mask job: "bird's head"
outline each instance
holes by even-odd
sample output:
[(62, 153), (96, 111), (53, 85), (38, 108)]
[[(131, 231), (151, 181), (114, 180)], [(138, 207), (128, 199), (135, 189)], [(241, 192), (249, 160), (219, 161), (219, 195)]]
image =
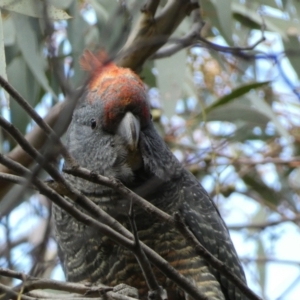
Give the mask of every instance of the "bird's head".
[(86, 50), (81, 59), (81, 65), (83, 69), (89, 72), (90, 76), (88, 87), (88, 92), (84, 99), (85, 105), (89, 105), (100, 113), (90, 120), (90, 126), (93, 131), (99, 129), (110, 134), (120, 135), (131, 151), (136, 151), (138, 144), (141, 130), (149, 125), (151, 118), (150, 109), (144, 84), (138, 76), (131, 70), (127, 68), (123, 68), (116, 66), (113, 62), (109, 61), (106, 55), (102, 52), (95, 55)]
[(75, 110), (67, 135), (67, 145), (71, 153), (79, 163), (81, 165), (104, 175), (109, 176), (113, 176), (125, 182), (133, 180), (135, 171), (139, 169), (144, 165), (140, 146), (142, 138), (147, 135), (145, 131), (153, 129), (149, 104), (144, 84), (138, 76), (130, 69), (118, 67), (112, 62), (107, 57), (102, 51), (96, 55), (86, 50), (80, 61), (82, 68), (88, 72), (89, 78), (86, 89)]
[[(90, 52), (86, 51), (81, 59), (81, 65), (89, 74), (89, 79), (86, 89), (75, 110), (67, 135), (67, 147), (71, 153), (80, 165), (103, 175), (116, 177), (129, 186), (135, 186), (140, 178), (158, 178), (163, 181), (168, 180), (170, 174), (170, 170), (174, 170), (172, 174), (177, 176), (178, 163), (155, 129), (153, 124), (145, 86), (139, 77), (132, 70), (116, 66), (113, 62), (109, 61), (106, 55), (102, 53), (95, 55)], [(93, 184), (84, 182), (85, 188)], [(94, 184), (92, 188), (99, 188), (99, 186)]]

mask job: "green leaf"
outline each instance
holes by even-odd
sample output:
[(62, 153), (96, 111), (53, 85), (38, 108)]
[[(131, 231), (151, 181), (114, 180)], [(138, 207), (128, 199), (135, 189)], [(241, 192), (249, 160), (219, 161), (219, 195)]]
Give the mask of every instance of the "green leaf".
[[(28, 73), (24, 59), (21, 56), (17, 57), (9, 64), (7, 69), (8, 79), (11, 85), (31, 104), (31, 97), (29, 97), (28, 84), (27, 79), (29, 74)], [(25, 134), (27, 126), (30, 120), (30, 118), (26, 112), (11, 98), (10, 104), (11, 122), (24, 134)]]
[(143, 69), (141, 73), (140, 72), (140, 76), (146, 84), (150, 87), (156, 87), (157, 85), (156, 81), (156, 77), (153, 73), (152, 70), (154, 66), (154, 62), (151, 60), (147, 60), (143, 67)]
[[(259, 272), (260, 285), (262, 290), (262, 294), (264, 294), (266, 283), (266, 263), (264, 262), (258, 262), (257, 264), (258, 274)], [(260, 258), (265, 258), (266, 256), (265, 249), (262, 240), (259, 238), (257, 241), (257, 257)]]
[[(255, 9), (253, 9), (245, 5), (237, 3), (232, 3), (232, 10), (234, 15), (240, 15), (244, 17), (246, 19), (248, 19), (248, 22), (251, 21), (249, 24), (251, 24), (251, 29), (254, 23), (261, 28), (264, 22), (265, 25), (267, 30), (275, 32), (279, 34), (285, 39), (287, 38), (286, 31), (282, 30), (280, 26), (277, 26), (277, 24), (276, 20), (281, 20), (274, 17), (274, 21), (270, 19), (262, 19)], [(240, 18), (240, 22), (241, 20), (241, 16)]]
[(52, 4), (55, 7), (61, 9), (65, 9), (69, 8), (69, 7), (73, 1), (76, 1), (74, 0), (48, 0), (48, 3)]
[(299, 79), (300, 77), (300, 61), (298, 55), (295, 55), (295, 53), (298, 53), (300, 45), (298, 37), (298, 35), (292, 35), (294, 36), (289, 35), (287, 40), (283, 42), (284, 47), (286, 55), (288, 58), (291, 64), (298, 76)]
[(95, 48), (95, 45), (99, 45), (100, 41), (99, 32), (98, 28), (95, 26), (89, 28), (85, 36), (84, 41), (87, 48)]
[(23, 15), (12, 13), (12, 17), (16, 27), (18, 29), (16, 32), (17, 42), (24, 58), (29, 68), (34, 75), (36, 79), (44, 89), (48, 92), (55, 98), (57, 98), (54, 92), (51, 88), (48, 82), (47, 78), (45, 74), (44, 67), (46, 64), (45, 58), (41, 54), (39, 51), (39, 46), (36, 35), (33, 29), (30, 25), (29, 18)]
[(207, 121), (225, 121), (230, 122), (237, 125), (237, 122), (240, 122), (239, 126), (245, 126), (246, 123), (248, 127), (253, 128), (257, 126), (264, 128), (269, 121), (269, 119), (263, 114), (259, 112), (252, 107), (249, 100), (245, 99), (244, 101), (235, 102), (230, 103), (225, 106), (221, 106), (215, 109), (209, 113), (206, 117)]
[[(4, 42), (3, 29), (2, 16), (0, 12), (0, 75), (5, 79), (7, 79), (6, 66), (6, 62), (5, 53)], [(5, 91), (5, 96), (8, 102), (8, 95)]]
[[(163, 59), (155, 61), (155, 65), (158, 72), (157, 80), (157, 84), (160, 92), (161, 97), (161, 101), (163, 104), (164, 114), (169, 118), (174, 115), (177, 102), (182, 94), (182, 90), (184, 81), (186, 66), (186, 51), (181, 51), (170, 57)], [(175, 72), (174, 69), (175, 65), (176, 67)]]
[(260, 200), (264, 202), (266, 205), (270, 205), (270, 207), (274, 207), (274, 205), (278, 205), (282, 200), (282, 195), (277, 191), (267, 186), (261, 179), (261, 178), (256, 169), (252, 169), (251, 171), (246, 174), (244, 174), (242, 178), (244, 182), (248, 187), (249, 188), (254, 191), (259, 195), (261, 199)]
[[(96, 0), (89, 0), (90, 3), (94, 9), (98, 17), (100, 22), (107, 22), (109, 18), (109, 13), (106, 9), (102, 3), (100, 3)], [(117, 4), (111, 1), (109, 1), (113, 4)]]
[(206, 108), (206, 114), (217, 107), (224, 105), (247, 93), (253, 89), (255, 89), (261, 87), (270, 83), (270, 81), (265, 81), (263, 82), (257, 82), (244, 85), (239, 87), (231, 92), (231, 93), (220, 98), (215, 102), (211, 105)]
[(32, 73), (25, 62), (23, 57), (19, 55), (19, 56), (15, 57), (12, 61), (8, 66), (7, 71), (8, 79), (10, 83), (33, 107), (38, 103), (39, 99), (40, 100), (38, 96), (41, 89), (39, 83), (35, 79)]
[(280, 122), (270, 106), (265, 100), (260, 97), (256, 96), (251, 96), (249, 95), (248, 97), (254, 106), (256, 110), (267, 116), (273, 123), (277, 130), (279, 134), (286, 138), (288, 143), (290, 140), (290, 134)]
[(264, 19), (266, 22), (276, 24), (286, 35), (286, 39), (288, 39), (290, 34), (291, 35), (295, 36), (296, 35), (300, 35), (300, 25), (298, 21), (299, 20), (291, 19), (292, 20), (287, 19), (277, 18), (269, 16), (264, 16)]
[(6, 46), (11, 46), (15, 44), (16, 38), (16, 32), (14, 24), (12, 18), (9, 16), (7, 16), (3, 21), (3, 26), (4, 44)]
[(73, 61), (72, 64), (74, 75), (70, 78), (73, 85), (75, 87), (79, 86), (82, 83), (84, 74), (80, 66), (79, 60), (85, 48), (85, 37), (89, 29), (89, 25), (85, 22), (80, 13), (79, 2), (75, 0), (70, 7), (70, 13), (75, 17), (68, 22), (67, 32), (68, 34), (68, 38), (72, 47), (72, 57)]
[[(13, 12), (32, 17), (40, 18), (44, 18), (45, 17), (44, 12), (44, 1), (34, 0), (19, 1), (13, 0), (0, 0), (0, 8)], [(71, 18), (66, 12), (53, 6), (48, 4), (47, 10), (48, 16), (50, 19), (57, 20), (65, 20)]]
[(216, 9), (216, 10), (220, 24), (220, 27), (218, 28), (221, 32), (223, 36), (226, 40), (229, 45), (232, 44), (232, 15), (231, 4), (231, 0), (225, 0), (221, 1), (217, 0), (212, 1)]
[(254, 21), (249, 17), (248, 17), (243, 14), (237, 13), (233, 13), (233, 18), (240, 23), (245, 27), (251, 29), (255, 29), (259, 30), (261, 28), (261, 24), (258, 23)]

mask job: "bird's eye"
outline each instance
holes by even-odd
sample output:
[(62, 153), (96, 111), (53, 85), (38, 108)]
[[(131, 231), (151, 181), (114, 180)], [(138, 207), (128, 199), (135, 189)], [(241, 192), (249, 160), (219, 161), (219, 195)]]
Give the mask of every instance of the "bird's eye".
[(90, 123), (91, 129), (95, 129), (97, 124), (96, 120), (93, 118), (90, 120)]

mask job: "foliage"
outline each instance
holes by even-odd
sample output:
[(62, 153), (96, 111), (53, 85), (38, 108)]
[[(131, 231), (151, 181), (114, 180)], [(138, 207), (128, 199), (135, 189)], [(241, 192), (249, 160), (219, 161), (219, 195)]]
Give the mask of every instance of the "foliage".
[[(294, 295), (299, 292), (299, 260), (296, 256), (295, 241), (300, 241), (299, 229), (300, 215), (299, 197), (300, 167), (300, 94), (298, 90), (300, 69), (299, 59), (300, 3), (295, 0), (245, 0), (200, 0), (201, 12), (205, 24), (201, 30), (201, 36), (190, 40), (189, 44), (181, 44), (182, 38), (190, 32), (194, 22), (191, 18), (184, 18), (165, 46), (161, 48), (137, 70), (148, 86), (153, 116), (159, 131), (179, 159), (199, 179), (212, 195), (231, 230), (242, 260), (245, 265), (250, 286), (265, 298), (296, 299)], [(47, 13), (54, 26), (55, 30), (50, 41), (47, 32), (45, 8), (41, 0), (20, 1), (0, 0), (1, 15), (0, 26), (0, 73), (43, 117), (56, 104), (62, 102), (66, 94), (52, 61), (54, 55), (63, 66), (63, 76), (73, 89), (84, 83), (84, 76), (79, 64), (79, 58), (85, 48), (93, 50), (105, 48), (116, 61), (130, 33), (136, 29), (141, 6), (133, 1), (125, 1), (121, 7), (117, 1), (101, 0), (88, 0), (48, 1)], [(55, 245), (50, 229), (50, 202), (44, 197), (16, 185), (7, 193), (7, 183), (0, 181), (2, 189), (0, 207), (2, 219), (0, 233), (0, 266), (23, 271), (35, 276), (54, 277), (60, 274)], [(27, 113), (3, 91), (1, 97), (1, 114), (28, 137), (34, 123)], [(11, 152), (17, 144), (3, 129), (0, 137), (1, 153), (9, 153), (17, 162), (19, 156)], [(277, 275), (280, 271), (287, 273), (285, 280), (276, 280), (272, 272)], [(172, 46), (188, 47), (179, 51), (171, 51)], [(284, 268), (275, 268), (274, 263), (287, 264)], [(283, 243), (287, 244), (285, 252), (280, 250)], [(158, 10), (162, 10), (165, 0), (161, 2)], [(0, 166), (0, 172), (7, 172), (6, 168)], [(6, 281), (0, 279), (0, 283), (13, 284)], [(42, 172), (40, 178), (47, 178)]]

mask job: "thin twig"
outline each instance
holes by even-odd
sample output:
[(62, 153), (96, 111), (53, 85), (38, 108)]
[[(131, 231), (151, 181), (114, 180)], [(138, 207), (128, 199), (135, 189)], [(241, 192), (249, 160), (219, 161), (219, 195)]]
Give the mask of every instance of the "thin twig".
[[(0, 179), (4, 181), (12, 183), (21, 185), (25, 185), (29, 183), (28, 182), (27, 179), (21, 176), (14, 175), (2, 172), (0, 172)], [(37, 189), (32, 185), (31, 185), (27, 187), (29, 187), (33, 189)]]
[(68, 152), (67, 152), (65, 147), (62, 143), (57, 135), (52, 129), (39, 115), (33, 108), (15, 89), (0, 75), (0, 84), (15, 101), (23, 108), (26, 112), (37, 124), (48, 136), (49, 140), (57, 145), (62, 153), (65, 159), (70, 159)]
[[(119, 193), (135, 202), (148, 211), (149, 210), (155, 215), (160, 217), (163, 221), (167, 221), (174, 226), (175, 224), (174, 219), (134, 193), (117, 180), (113, 178), (109, 178), (93, 173), (86, 169), (79, 167), (74, 167), (69, 173), (86, 179), (91, 181), (95, 180), (97, 182), (116, 189)], [(31, 156), (38, 162), (44, 163), (44, 158), (34, 149), (27, 142), (19, 131), (11, 124), (1, 117), (0, 118), (0, 125), (4, 127)], [(28, 172), (25, 168), (26, 175), (31, 176), (33, 182), (40, 190), (43, 193), (56, 203), (58, 201), (60, 207), (64, 206), (63, 208), (70, 213), (70, 204), (63, 199), (60, 195), (56, 194), (54, 198), (51, 198), (53, 191), (46, 190), (50, 188), (36, 178), (33, 177), (31, 172)], [(97, 226), (105, 226), (102, 230), (110, 237), (114, 236), (113, 240), (134, 252), (135, 249), (132, 249), (132, 245), (126, 239), (124, 240), (123, 236), (113, 230), (109, 227), (100, 223)], [(65, 187), (80, 197), (84, 197), (62, 178), (61, 174), (53, 167), (50, 164), (46, 163), (45, 168), (54, 179), (58, 179)], [(90, 225), (94, 225), (95, 220), (90, 218), (87, 221), (86, 216), (72, 210), (73, 214), (83, 222), (87, 222)], [(119, 236), (120, 239), (115, 240), (116, 236)], [(87, 198), (84, 202), (90, 203)], [(90, 207), (96, 205), (90, 204)], [(100, 211), (99, 207), (96, 211)], [(215, 258), (211, 254), (211, 257)]]
[(147, 13), (152, 15), (153, 19), (154, 17), (156, 12), (159, 4), (160, 2), (160, 0), (148, 0), (142, 8), (141, 10), (143, 13)]
[(138, 205), (146, 211), (154, 216), (159, 216), (160, 219), (174, 227), (175, 224), (172, 217), (166, 213), (162, 211), (135, 193), (121, 183), (118, 179), (110, 177), (106, 177), (79, 166), (72, 166), (69, 168), (64, 168), (64, 172), (84, 179), (91, 182), (98, 183), (116, 190), (120, 195), (124, 197), (133, 201), (133, 203)]
[(80, 294), (95, 293), (102, 294), (108, 291), (112, 291), (113, 288), (102, 285), (96, 286), (91, 286), (79, 283), (64, 282), (55, 280), (38, 278), (28, 275), (24, 273), (4, 268), (0, 268), (0, 275), (3, 276), (18, 279), (24, 281), (25, 289), (26, 292), (31, 290), (38, 289), (53, 289), (59, 291), (71, 292)]
[(176, 39), (169, 39), (168, 42), (170, 42), (174, 43), (163, 47), (156, 52), (152, 57), (151, 55), (151, 59), (159, 59), (163, 58), (168, 57), (187, 47), (192, 46), (197, 40), (200, 36), (201, 29), (202, 29), (204, 24), (201, 17), (199, 9), (195, 9), (191, 14), (191, 18), (193, 19), (193, 23), (189, 32), (185, 34), (182, 38)]
[[(35, 126), (33, 130), (30, 133), (26, 134), (25, 138), (34, 148), (39, 149), (44, 145), (47, 136), (43, 130), (39, 126)], [(25, 167), (29, 166), (32, 162), (31, 157), (18, 145), (8, 154), (11, 159), (20, 163)], [(50, 126), (53, 127), (60, 113), (66, 105), (67, 101), (56, 104), (49, 112), (43, 120)], [(0, 196), (0, 200), (8, 191), (12, 185), (7, 182), (2, 181), (1, 183)], [(11, 173), (11, 170), (0, 164), (0, 172)]]
[[(77, 176), (92, 182), (99, 183), (112, 188), (115, 190), (127, 199), (131, 199), (134, 203), (138, 205), (148, 213), (158, 218), (164, 222), (172, 226), (177, 228), (178, 224), (178, 220), (165, 213), (141, 197), (134, 193), (129, 189), (124, 186), (121, 182), (114, 178), (108, 178), (104, 176), (97, 174), (86, 169), (81, 167), (75, 168), (64, 170), (64, 171), (75, 176)], [(196, 240), (195, 236), (192, 235), (193, 238), (187, 240), (194, 245), (196, 241), (205, 250), (205, 254), (204, 258), (216, 269), (223, 275), (227, 277), (228, 275), (228, 280), (239, 287), (241, 291), (246, 293), (250, 299), (256, 300), (261, 299), (256, 295), (236, 276), (219, 260), (210, 253)], [(185, 238), (187, 238), (186, 231), (179, 230)], [(177, 229), (183, 229), (180, 225)]]
[(270, 227), (279, 225), (285, 222), (300, 222), (300, 215), (296, 215), (298, 216), (292, 218), (284, 217), (283, 217), (279, 220), (267, 222), (255, 223), (251, 224), (235, 225), (228, 226), (228, 229), (231, 230), (239, 230), (246, 229), (263, 230)]
[(266, 257), (248, 258), (244, 257), (245, 258), (241, 258), (241, 261), (247, 264), (248, 263), (252, 262), (264, 264), (269, 263), (281, 264), (297, 266), (299, 267), (300, 265), (300, 261), (287, 260), (283, 259), (274, 258)]
[[(79, 283), (64, 282), (48, 279), (42, 279), (30, 276), (26, 274), (8, 269), (0, 268), (0, 275), (3, 276), (18, 279), (23, 281), (22, 285), (18, 287), (4, 289), (0, 284), (0, 289), (6, 292), (5, 298), (11, 295), (19, 295), (20, 287), (22, 287), (24, 293), (28, 293), (28, 296), (24, 295), (21, 299), (29, 300), (37, 297), (41, 298), (47, 298), (56, 297), (56, 299), (61, 299), (59, 298), (68, 299), (66, 298), (73, 299), (99, 299), (104, 300), (104, 299), (127, 300), (137, 300), (134, 298), (119, 294), (112, 289), (114, 288), (99, 284), (96, 286), (87, 285)], [(78, 294), (86, 296), (85, 298), (74, 295), (66, 294), (61, 295), (62, 297), (59, 296), (55, 293), (49, 293), (33, 292), (31, 291), (39, 289), (37, 290), (46, 289), (50, 289), (54, 290), (59, 291)], [(101, 296), (105, 295), (106, 293), (106, 297), (95, 298), (95, 296)]]
[[(88, 226), (92, 226), (111, 239), (134, 253), (134, 243), (132, 242), (133, 236), (126, 228), (122, 227), (121, 234), (117, 232), (110, 227), (98, 221), (91, 217), (80, 211), (65, 199), (50, 188), (37, 178), (34, 178), (33, 184), (35, 184), (42, 194), (46, 196), (50, 199), (57, 205), (66, 211), (77, 220)], [(142, 246), (145, 253), (150, 260), (152, 264), (156, 266), (167, 277), (174, 282), (191, 296), (197, 299), (207, 299), (207, 297), (198, 290), (188, 279), (183, 276), (163, 259), (163, 258), (145, 244), (141, 243)], [(10, 168), (15, 172), (22, 175), (30, 176), (31, 172), (19, 164), (0, 154), (0, 162)], [(114, 228), (120, 224), (114, 219), (104, 212), (98, 207), (97, 211), (107, 216), (107, 222), (113, 225), (112, 227)], [(91, 206), (95, 205), (91, 200)]]
[(128, 215), (131, 228), (134, 238), (135, 251), (134, 252), (136, 258), (142, 271), (147, 284), (149, 289), (148, 295), (148, 299), (155, 300), (166, 300), (168, 299), (166, 291), (159, 285), (153, 272), (153, 270), (149, 261), (142, 248), (141, 247), (136, 226), (133, 208), (133, 204), (131, 200), (130, 205), (130, 209)]
[(175, 30), (184, 18), (192, 11), (199, 8), (198, 1), (185, 1), (169, 0), (160, 12), (155, 16), (157, 5), (157, 1), (153, 1), (149, 2), (148, 6), (146, 5), (142, 11), (142, 14), (138, 22), (120, 53), (117, 59), (117, 64), (124, 67), (129, 67), (136, 71), (139, 71), (146, 59), (152, 55), (162, 46), (167, 42), (170, 36)]
[(24, 243), (28, 242), (28, 236), (22, 236), (17, 239), (12, 241), (10, 241), (9, 245), (4, 243), (5, 244), (0, 245), (0, 257), (8, 255), (7, 254), (7, 252), (11, 251), (13, 248), (18, 246)]
[[(266, 26), (263, 19), (262, 20), (261, 33), (261, 37), (253, 44), (249, 46), (244, 47), (240, 47), (234, 46), (236, 47), (230, 47), (218, 45), (207, 40), (201, 36), (197, 37), (201, 43), (199, 46), (201, 47), (205, 46), (206, 48), (214, 50), (218, 52), (231, 53), (238, 56), (243, 57), (244, 57), (244, 55), (243, 51), (250, 51), (257, 47), (258, 45), (266, 40), (265, 36), (265, 32)], [(196, 43), (194, 46), (198, 46)]]
[(0, 283), (0, 292), (2, 293), (4, 292), (5, 294), (1, 296), (0, 295), (0, 300), (12, 299), (10, 298), (14, 297), (15, 299), (30, 300), (36, 300), (35, 298), (28, 296), (22, 294), (18, 292), (16, 292), (11, 288), (4, 285)]

